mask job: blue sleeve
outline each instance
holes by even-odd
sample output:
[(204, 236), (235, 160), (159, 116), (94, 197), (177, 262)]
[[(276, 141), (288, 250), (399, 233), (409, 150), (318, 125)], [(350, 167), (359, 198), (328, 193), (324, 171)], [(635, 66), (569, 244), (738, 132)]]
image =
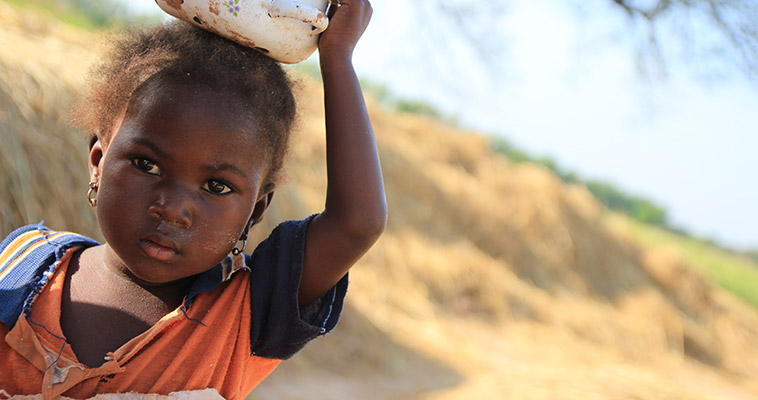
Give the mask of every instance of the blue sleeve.
[(342, 309), (348, 282), (347, 275), (317, 301), (301, 310), (298, 305), (298, 293), (302, 272), (306, 232), (309, 223), (316, 216), (312, 216), (304, 220), (284, 222), (277, 227), (266, 240), (260, 243), (248, 260), (248, 264), (251, 269), (251, 299), (252, 305), (251, 350), (253, 355), (269, 358), (288, 359), (300, 350), (311, 340), (328, 332), (336, 326)]
[(14, 231), (0, 243), (0, 321), (12, 329), (21, 312), (30, 310), (32, 302), (37, 295), (47, 283), (64, 254), (73, 247), (89, 247), (99, 244), (93, 240), (70, 232), (58, 232), (49, 230), (41, 223), (25, 226)]

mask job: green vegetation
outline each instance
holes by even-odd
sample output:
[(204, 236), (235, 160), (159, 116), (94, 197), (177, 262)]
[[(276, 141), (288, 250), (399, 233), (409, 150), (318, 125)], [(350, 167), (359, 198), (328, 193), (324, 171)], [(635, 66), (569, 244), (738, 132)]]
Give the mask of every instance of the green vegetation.
[(396, 112), (428, 116), (444, 123), (455, 126), (459, 125), (457, 116), (451, 116), (441, 111), (435, 106), (427, 101), (419, 99), (410, 99), (401, 97), (392, 92), (385, 84), (375, 82), (365, 79), (361, 79), (361, 85), (365, 93), (369, 94), (377, 100), (386, 108), (392, 111)]
[[(663, 229), (670, 234), (678, 235), (682, 241), (687, 241), (691, 246), (716, 249), (721, 252), (729, 254), (734, 257), (752, 262), (753, 267), (758, 271), (758, 250), (737, 251), (724, 246), (711, 239), (698, 237), (685, 230), (670, 223), (665, 208), (645, 198), (627, 193), (610, 183), (601, 181), (584, 179), (580, 177), (573, 171), (567, 171), (561, 167), (552, 159), (548, 157), (534, 157), (510, 143), (507, 139), (500, 137), (491, 137), (492, 150), (504, 155), (514, 163), (527, 162), (539, 164), (549, 169), (563, 181), (569, 184), (577, 184), (584, 185), (591, 192), (598, 202), (605, 205), (610, 210), (622, 213), (639, 222)], [(755, 283), (749, 283), (747, 287), (755, 287)], [(758, 299), (758, 289), (754, 296)], [(707, 256), (705, 260), (712, 260)]]
[[(688, 265), (700, 271), (716, 283), (752, 305), (758, 309), (758, 263), (748, 255), (742, 255), (720, 249), (695, 238), (681, 236), (663, 229), (650, 226), (627, 218), (626, 231), (635, 242), (646, 248), (665, 248), (674, 249)], [(621, 218), (616, 215), (609, 218)]]
[(3, 0), (9, 3), (25, 8), (30, 8), (51, 15), (68, 24), (85, 29), (92, 30), (123, 26), (140, 26), (156, 23), (161, 20), (160, 14), (151, 15), (139, 14), (132, 12), (125, 1), (119, 0)]
[[(368, 79), (361, 78), (360, 83), (364, 92), (379, 102), (382, 106), (391, 111), (409, 114), (424, 115), (440, 121), (446, 124), (458, 126), (458, 118), (455, 116), (451, 116), (441, 111), (435, 106), (427, 101), (419, 99), (410, 99), (399, 96), (392, 92), (386, 84), (378, 83)], [(318, 80), (321, 80), (320, 69), (318, 63), (311, 61), (305, 61), (292, 66), (293, 69), (305, 75)]]
[(670, 230), (676, 229), (667, 223), (667, 218), (665, 210), (648, 200), (635, 196), (626, 194), (621, 191), (611, 184), (603, 182), (591, 181), (587, 181), (586, 185), (589, 191), (595, 196), (597, 200), (604, 204), (610, 209), (620, 211), (642, 222), (657, 226), (664, 227)]
[(591, 180), (583, 180), (574, 171), (567, 171), (562, 168), (552, 159), (548, 157), (536, 158), (519, 149), (503, 138), (492, 138), (492, 145), (494, 150), (504, 155), (514, 162), (530, 162), (542, 165), (549, 169), (565, 182), (571, 184), (584, 184), (598, 201), (610, 209), (625, 214), (638, 221), (660, 227), (679, 234), (686, 234), (685, 232), (669, 223), (666, 211), (660, 206), (647, 199), (626, 193), (612, 184), (606, 182)]

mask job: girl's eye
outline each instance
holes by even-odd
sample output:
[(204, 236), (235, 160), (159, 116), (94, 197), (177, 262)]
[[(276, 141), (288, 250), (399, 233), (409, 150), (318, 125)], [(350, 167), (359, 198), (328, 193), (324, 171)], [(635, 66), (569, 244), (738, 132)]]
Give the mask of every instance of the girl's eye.
[(156, 163), (150, 160), (142, 158), (136, 158), (132, 161), (136, 168), (145, 173), (153, 175), (160, 175), (161, 172), (159, 168)]
[(226, 184), (220, 181), (216, 180), (211, 180), (204, 185), (204, 189), (214, 194), (225, 194), (231, 192), (232, 189)]

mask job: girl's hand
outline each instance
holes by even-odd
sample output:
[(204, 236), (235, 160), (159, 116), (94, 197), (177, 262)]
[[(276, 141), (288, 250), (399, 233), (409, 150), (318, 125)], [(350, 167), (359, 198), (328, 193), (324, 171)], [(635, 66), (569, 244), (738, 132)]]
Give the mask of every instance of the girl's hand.
[(357, 42), (365, 30), (370, 20), (372, 13), (372, 8), (368, 0), (340, 0), (340, 5), (330, 20), (328, 27), (321, 35), (319, 42), (319, 52), (322, 60), (334, 58), (351, 60), (353, 50)]

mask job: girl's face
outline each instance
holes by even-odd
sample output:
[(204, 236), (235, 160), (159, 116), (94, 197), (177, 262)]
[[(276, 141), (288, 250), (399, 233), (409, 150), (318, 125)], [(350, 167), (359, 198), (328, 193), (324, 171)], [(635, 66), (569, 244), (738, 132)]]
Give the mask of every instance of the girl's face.
[(100, 227), (106, 241), (106, 265), (144, 284), (173, 282), (208, 270), (221, 261), (230, 251), (253, 218), (259, 218), (267, 206), (272, 193), (259, 193), (269, 164), (265, 143), (257, 133), (255, 124), (242, 110), (241, 104), (209, 89), (171, 84), (168, 90), (151, 85), (131, 106), (116, 134), (106, 146), (98, 141), (90, 152), (90, 172), (99, 176), (100, 184), (97, 197), (97, 214)]

